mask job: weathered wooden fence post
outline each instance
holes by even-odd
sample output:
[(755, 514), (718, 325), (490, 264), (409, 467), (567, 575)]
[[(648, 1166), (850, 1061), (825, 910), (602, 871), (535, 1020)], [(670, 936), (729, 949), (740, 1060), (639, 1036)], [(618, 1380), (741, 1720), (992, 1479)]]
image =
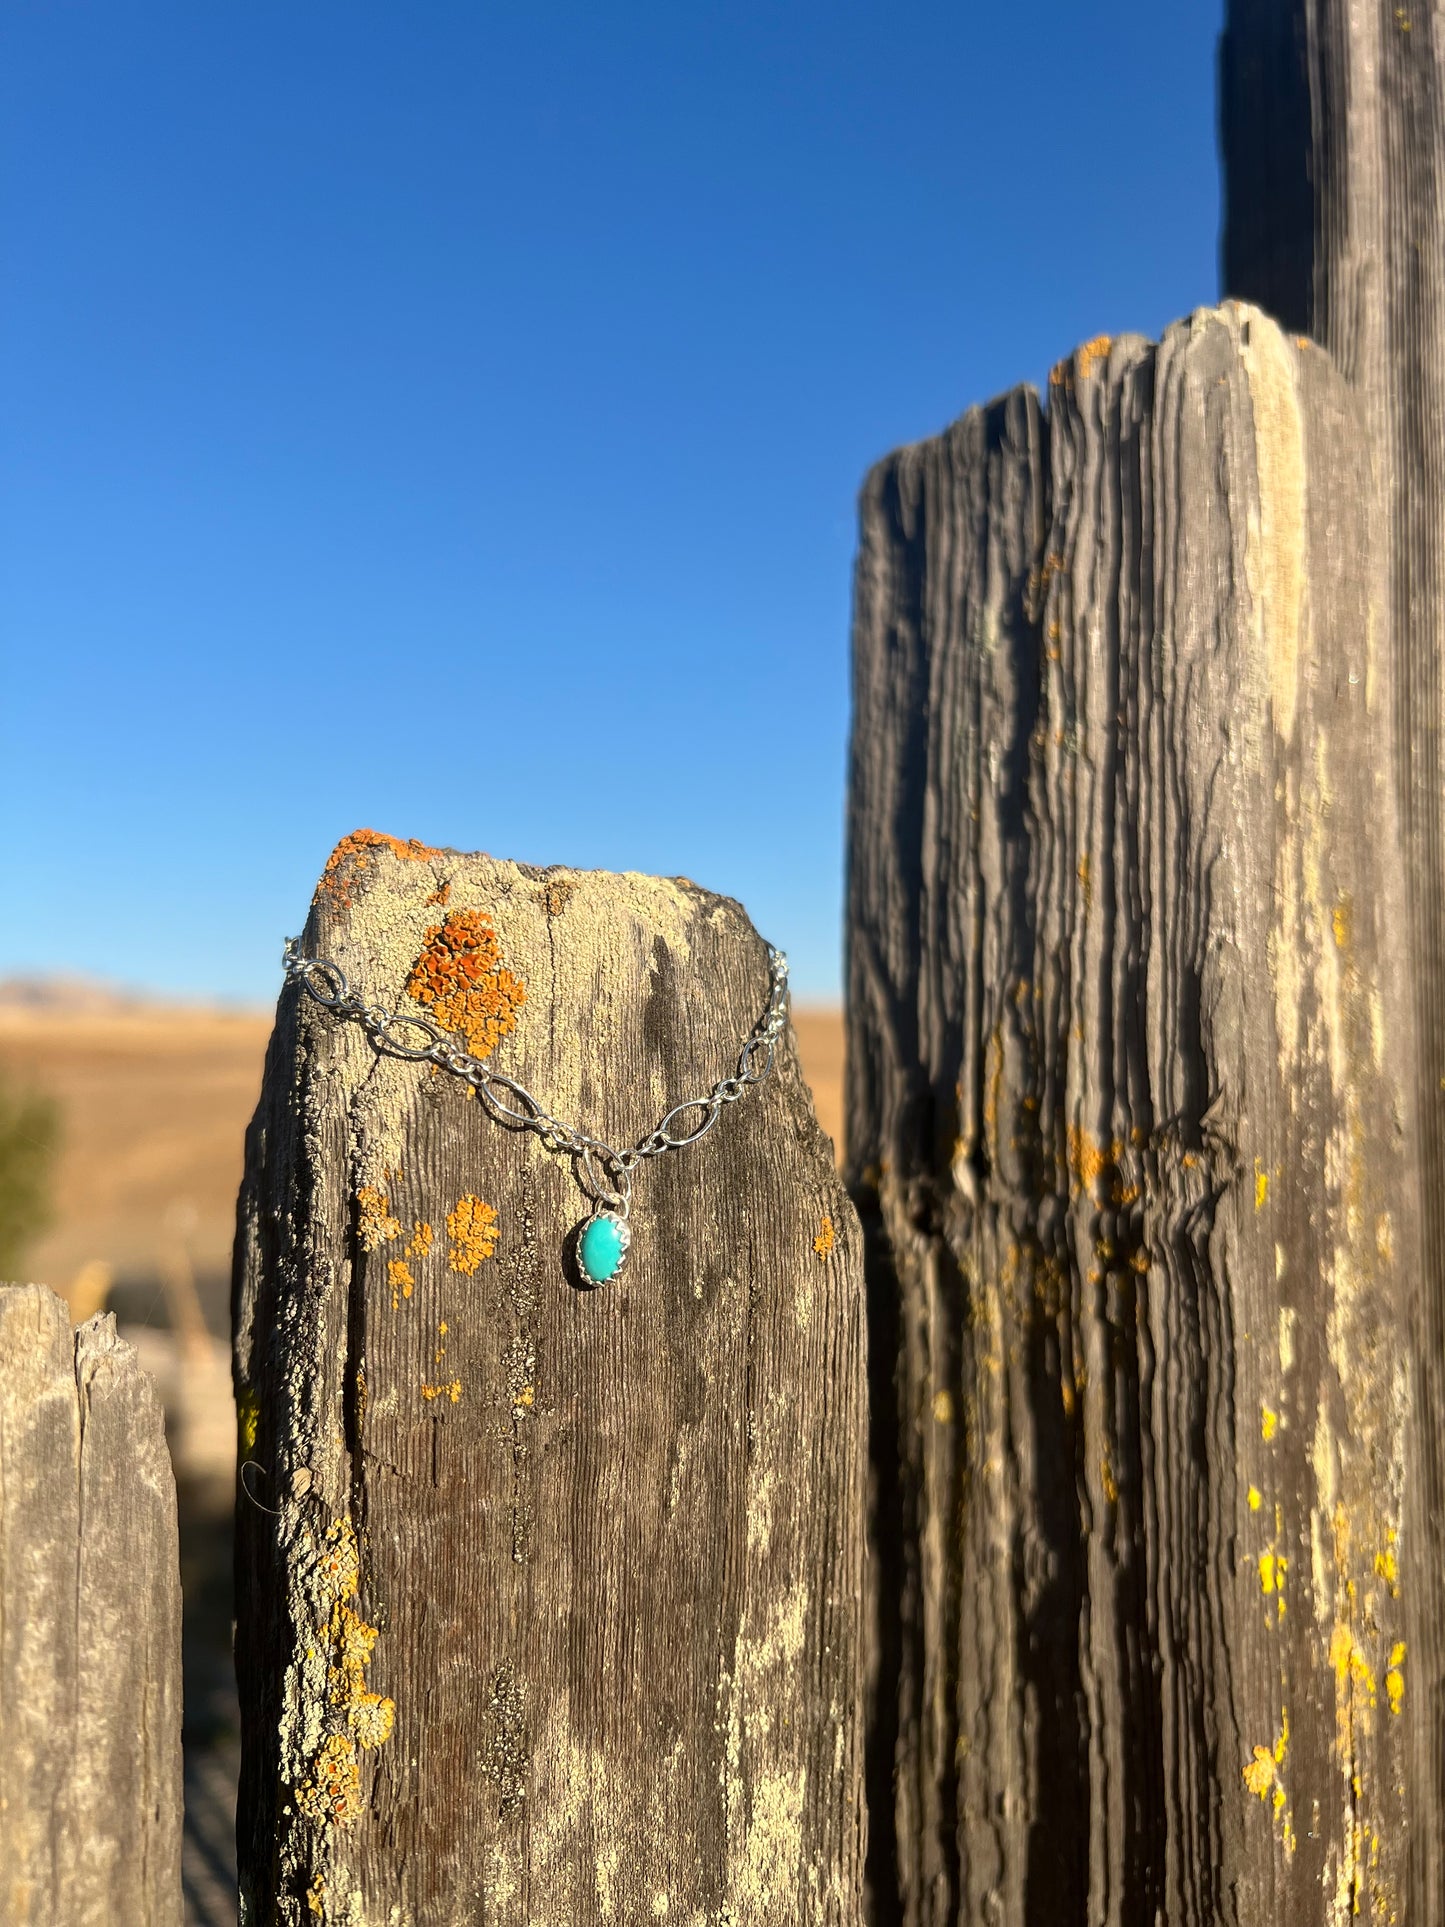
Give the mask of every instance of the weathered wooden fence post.
[(182, 1805), (180, 1596), (175, 1494), (159, 1403), (132, 1350), (117, 1340), (113, 1319), (99, 1316), (73, 1331), (64, 1304), (43, 1287), (0, 1285), (0, 1921), (15, 1927), (180, 1927)]
[(1379, 612), (1382, 649), (1390, 660), (1396, 764), (1407, 867), (1407, 915), (1401, 929), (1411, 968), (1418, 1050), (1414, 1066), (1422, 1178), (1423, 1286), (1413, 1349), (1418, 1369), (1418, 1507), (1412, 1546), (1411, 1688), (1418, 1702), (1416, 1780), (1429, 1788), (1429, 1823), (1415, 1828), (1413, 1921), (1445, 1924), (1445, 17), (1436, 5), (1346, 4), (1344, 0), (1229, 0), (1220, 60), (1224, 215), (1222, 267), (1225, 292), (1263, 303), (1287, 326), (1321, 341), (1359, 393), (1370, 434), (1382, 507), (1387, 588)]
[[(856, 1923), (862, 1860), (860, 1659), (865, 1468), (861, 1251), (856, 1223), (786, 1042), (776, 1069), (695, 1145), (650, 1161), (635, 1181), (632, 1248), (620, 1279), (590, 1292), (573, 1288), (563, 1243), (586, 1209), (569, 1167), (529, 1133), (502, 1130), (453, 1076), (376, 1054), (359, 1028), (286, 991), (248, 1148), (237, 1255), (236, 1362), (249, 1502), (240, 1501), (238, 1654), (244, 1729), (239, 1845), (243, 1899), (250, 1923), (567, 1923)], [(340, 845), (319, 886), (304, 943), (387, 1008), (427, 1010), (535, 1092), (553, 1113), (625, 1145), (730, 1069), (767, 996), (766, 955), (737, 905), (685, 883), (520, 866), (360, 833)]]
[(1409, 1758), (1415, 1654), (1406, 1632), (1409, 1419), (1418, 1225), (1405, 915), (1391, 775), (1389, 669), (1372, 555), (1369, 445), (1359, 403), (1323, 353), (1235, 305), (1177, 324), (1157, 346), (1135, 338), (1090, 343), (1054, 372), (1047, 413), (1022, 389), (880, 465), (865, 487), (857, 580), (849, 918), (849, 1162), (879, 1258), (870, 1283), (880, 1570), (897, 1576), (877, 1597), (872, 1869), (877, 1918), (922, 1925), (1403, 1920), (1410, 1825), (1432, 1822)]

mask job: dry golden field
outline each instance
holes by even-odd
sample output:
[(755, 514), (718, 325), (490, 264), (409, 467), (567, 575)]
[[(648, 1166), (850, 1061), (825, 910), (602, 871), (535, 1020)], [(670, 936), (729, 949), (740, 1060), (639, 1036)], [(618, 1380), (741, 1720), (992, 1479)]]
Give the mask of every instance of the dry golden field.
[[(108, 1012), (0, 1008), (0, 1065), (11, 1081), (40, 1088), (59, 1100), (63, 1135), (54, 1191), (55, 1223), (29, 1254), (28, 1275), (70, 1296), (77, 1315), (88, 1315), (113, 1278), (131, 1320), (174, 1322), (165, 1314), (184, 1302), (187, 1277), (197, 1282), (213, 1330), (222, 1326), (236, 1192), (241, 1172), (243, 1134), (257, 1096), (269, 1017), (144, 1007)], [(794, 1013), (800, 1052), (824, 1129), (839, 1142), (842, 1100), (842, 1020), (838, 1011), (813, 1008)]]

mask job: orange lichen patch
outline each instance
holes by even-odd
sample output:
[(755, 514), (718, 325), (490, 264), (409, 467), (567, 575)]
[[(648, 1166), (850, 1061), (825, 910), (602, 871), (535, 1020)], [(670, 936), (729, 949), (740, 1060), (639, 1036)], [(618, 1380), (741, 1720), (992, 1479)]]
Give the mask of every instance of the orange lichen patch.
[(449, 901), (451, 892), (451, 884), (449, 880), (442, 883), (424, 899), (424, 904), (430, 906), (445, 907)]
[(318, 887), (318, 895), (324, 895), (343, 907), (352, 903), (352, 887), (373, 863), (378, 852), (387, 850), (396, 858), (407, 861), (424, 861), (442, 853), (413, 839), (404, 841), (369, 829), (358, 829), (343, 837), (334, 848), (324, 868)]
[(820, 1261), (826, 1261), (835, 1246), (835, 1229), (830, 1217), (825, 1216), (822, 1220), (820, 1228), (812, 1243), (813, 1252)]
[(1076, 350), (1075, 361), (1079, 378), (1088, 379), (1099, 362), (1106, 359), (1112, 346), (1112, 336), (1100, 335), (1083, 344)]
[(361, 1187), (356, 1194), (358, 1210), (357, 1235), (362, 1248), (367, 1251), (375, 1250), (382, 1244), (400, 1236), (402, 1228), (399, 1220), (392, 1214), (388, 1196), (376, 1187)]
[(355, 1743), (347, 1735), (334, 1733), (326, 1739), (312, 1763), (311, 1775), (296, 1791), (297, 1806), (305, 1816), (320, 1824), (347, 1824), (356, 1819), (362, 1808), (359, 1765)]
[(496, 1246), (498, 1222), (497, 1214), (493, 1206), (470, 1194), (461, 1198), (445, 1220), (450, 1241), (449, 1264), (452, 1270), (465, 1275), (473, 1275), (483, 1261), (493, 1255)]
[(480, 910), (459, 910), (426, 931), (425, 943), (407, 981), (406, 992), (426, 1008), (433, 1021), (444, 1029), (462, 1034), (472, 1055), (485, 1059), (500, 1039), (514, 1029), (517, 1011), (525, 1001), (525, 989), (520, 979), (502, 966), (499, 946), (490, 917)]
[(1100, 1144), (1082, 1127), (1070, 1126), (1067, 1135), (1067, 1158), (1069, 1169), (1084, 1190), (1093, 1191), (1103, 1177), (1115, 1168), (1124, 1148), (1120, 1140), (1114, 1139), (1106, 1146)]
[(444, 1396), (449, 1398), (451, 1403), (455, 1404), (459, 1403), (462, 1391), (461, 1379), (455, 1378), (446, 1384), (434, 1384), (422, 1383), (421, 1390), (423, 1398), (430, 1402)]
[(388, 1264), (388, 1276), (392, 1291), (392, 1309), (398, 1309), (402, 1299), (412, 1297), (415, 1285), (415, 1280), (408, 1264), (403, 1260), (390, 1260)]
[(413, 1236), (406, 1248), (406, 1256), (411, 1257), (424, 1258), (429, 1254), (433, 1239), (433, 1232), (431, 1224), (423, 1221), (415, 1221)]

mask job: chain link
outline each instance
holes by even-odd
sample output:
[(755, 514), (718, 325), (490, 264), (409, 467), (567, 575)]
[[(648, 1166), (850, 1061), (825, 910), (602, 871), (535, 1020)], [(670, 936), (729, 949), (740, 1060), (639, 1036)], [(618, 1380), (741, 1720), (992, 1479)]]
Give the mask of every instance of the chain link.
[[(633, 1175), (645, 1160), (698, 1142), (713, 1127), (722, 1111), (769, 1075), (788, 1018), (789, 1000), (787, 955), (767, 943), (770, 982), (768, 1003), (740, 1050), (734, 1071), (717, 1081), (707, 1095), (679, 1102), (633, 1146), (619, 1150), (592, 1134), (552, 1116), (524, 1086), (453, 1043), (427, 1016), (368, 1003), (353, 991), (345, 974), (333, 960), (303, 956), (299, 938), (288, 938), (283, 949), (283, 974), (334, 1015), (358, 1022), (378, 1053), (406, 1061), (431, 1063), (467, 1081), (493, 1120), (508, 1128), (533, 1130), (547, 1150), (573, 1158), (580, 1184), (590, 1197), (627, 1217)], [(409, 1032), (429, 1041), (419, 1044), (400, 1041)], [(690, 1126), (672, 1129), (694, 1113)]]

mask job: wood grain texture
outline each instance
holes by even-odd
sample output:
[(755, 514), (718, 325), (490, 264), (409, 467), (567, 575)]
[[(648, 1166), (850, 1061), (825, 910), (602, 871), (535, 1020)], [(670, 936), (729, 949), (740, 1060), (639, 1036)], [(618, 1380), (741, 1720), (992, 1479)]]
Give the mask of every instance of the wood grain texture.
[(182, 1799), (180, 1594), (175, 1494), (159, 1402), (132, 1349), (118, 1340), (112, 1318), (99, 1316), (73, 1331), (64, 1304), (41, 1286), (0, 1285), (0, 1917), (8, 1927), (180, 1927)]
[(878, 1922), (1310, 1922), (1402, 1917), (1412, 1676), (1401, 1593), (1411, 1392), (1409, 1307), (1417, 1253), (1409, 999), (1401, 976), (1403, 909), (1389, 759), (1389, 679), (1375, 627), (1367, 445), (1357, 402), (1324, 356), (1244, 307), (1181, 322), (1157, 346), (1136, 338), (1089, 343), (1054, 372), (1047, 413), (1022, 389), (880, 465), (864, 488), (856, 599), (849, 878), (849, 1169), (878, 1260), (869, 1277), (879, 1501), (873, 1753), (873, 1842), (871, 1889)]
[(1221, 50), (1220, 128), (1225, 192), (1222, 265), (1225, 292), (1260, 302), (1324, 345), (1360, 393), (1372, 440), (1385, 534), (1384, 644), (1391, 663), (1396, 767), (1407, 862), (1407, 934), (1418, 1042), (1415, 1072), (1422, 1188), (1424, 1286), (1418, 1335), (1420, 1508), (1413, 1537), (1412, 1681), (1422, 1707), (1416, 1778), (1431, 1787), (1432, 1824), (1416, 1830), (1413, 1919), (1445, 1924), (1445, 15), (1437, 4), (1402, 5), (1386, 0), (1230, 0)]
[[(244, 1717), (239, 1860), (250, 1921), (499, 1925), (855, 1923), (863, 1837), (860, 1651), (865, 1498), (864, 1333), (860, 1233), (786, 1041), (773, 1077), (726, 1112), (707, 1139), (647, 1164), (635, 1183), (633, 1250), (620, 1280), (591, 1293), (573, 1288), (562, 1247), (586, 1209), (567, 1163), (489, 1120), (454, 1077), (375, 1055), (362, 1033), (289, 990), (282, 999), (246, 1165), (237, 1256), (236, 1369), (252, 1488), (273, 1510), (241, 1503), (238, 1659)], [(560, 1115), (627, 1144), (731, 1067), (767, 996), (766, 955), (737, 905), (683, 882), (522, 866), (378, 840), (344, 845), (319, 887), (305, 939), (375, 999), (395, 1007), (444, 915), (484, 911), (526, 999), (494, 1059)]]

